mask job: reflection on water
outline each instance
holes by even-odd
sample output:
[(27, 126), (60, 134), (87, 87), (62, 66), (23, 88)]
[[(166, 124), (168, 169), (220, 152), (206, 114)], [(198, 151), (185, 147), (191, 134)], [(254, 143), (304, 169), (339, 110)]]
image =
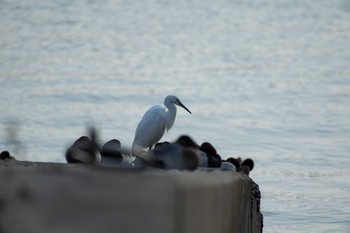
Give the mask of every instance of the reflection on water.
[(263, 195), (262, 204), (265, 220), (265, 232), (350, 232), (350, 211), (348, 194), (350, 190), (349, 154), (350, 122), (350, 70), (349, 66), (350, 26), (349, 3), (345, 1), (304, 1), (282, 2), (260, 1), (219, 1), (215, 3), (194, 0), (169, 3), (160, 1), (139, 2), (83, 1), (37, 1), (0, 1), (0, 23), (1, 27), (0, 48), (0, 121), (1, 125), (0, 147), (11, 149), (18, 159), (63, 162), (63, 151), (75, 138), (86, 133), (85, 128), (92, 124), (98, 126), (103, 141), (118, 137), (124, 145), (130, 146), (136, 126), (143, 114), (151, 105), (162, 102), (166, 95), (175, 93), (192, 112), (190, 116), (180, 109), (173, 129), (165, 136), (164, 140), (173, 140), (181, 134), (189, 134), (199, 142), (210, 141), (223, 157), (235, 156), (252, 157), (257, 163), (251, 175), (260, 186)]

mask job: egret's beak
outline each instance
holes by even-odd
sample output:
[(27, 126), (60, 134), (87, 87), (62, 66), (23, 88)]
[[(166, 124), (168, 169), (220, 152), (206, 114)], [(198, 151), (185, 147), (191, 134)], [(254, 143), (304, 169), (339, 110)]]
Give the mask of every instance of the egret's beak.
[(192, 114), (190, 110), (188, 109), (187, 108), (187, 107), (183, 105), (180, 101), (179, 99), (178, 101), (178, 105), (185, 109), (187, 111), (191, 114)]

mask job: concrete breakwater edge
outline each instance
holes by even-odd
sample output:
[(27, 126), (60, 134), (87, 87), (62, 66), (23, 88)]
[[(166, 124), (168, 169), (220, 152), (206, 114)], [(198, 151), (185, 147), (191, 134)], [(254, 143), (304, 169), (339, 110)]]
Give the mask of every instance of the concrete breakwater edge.
[(227, 233), (240, 232), (255, 233), (262, 232), (263, 222), (263, 217), (260, 211), (260, 192), (258, 186), (246, 175), (240, 172), (231, 171), (207, 170), (186, 171), (151, 169), (129, 169), (109, 168), (76, 164), (45, 163), (14, 161), (0, 161), (0, 232), (4, 233), (31, 232), (35, 233), (48, 232), (54, 233), (71, 232), (106, 232), (185, 233)]

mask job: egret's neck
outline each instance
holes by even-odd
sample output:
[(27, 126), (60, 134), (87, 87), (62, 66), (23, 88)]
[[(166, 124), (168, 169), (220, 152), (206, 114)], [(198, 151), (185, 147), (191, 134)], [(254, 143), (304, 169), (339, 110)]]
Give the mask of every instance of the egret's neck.
[(170, 130), (173, 125), (175, 121), (177, 108), (176, 107), (174, 104), (171, 104), (165, 107), (167, 108), (166, 111), (166, 115), (167, 119), (166, 124), (167, 122), (166, 126), (166, 129), (167, 131)]

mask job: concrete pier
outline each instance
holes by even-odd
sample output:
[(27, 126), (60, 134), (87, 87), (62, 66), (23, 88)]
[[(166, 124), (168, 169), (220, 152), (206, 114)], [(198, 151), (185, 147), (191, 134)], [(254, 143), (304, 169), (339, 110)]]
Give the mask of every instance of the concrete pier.
[(247, 176), (241, 173), (231, 171), (201, 170), (191, 172), (187, 171), (146, 169), (140, 170), (108, 168), (82, 165), (4, 161), (0, 161), (0, 232), (7, 233), (62, 233), (66, 232), (83, 233), (94, 232), (155, 233), (233, 233), (237, 232), (252, 233), (262, 232), (262, 216), (260, 212), (260, 193), (256, 184)]

